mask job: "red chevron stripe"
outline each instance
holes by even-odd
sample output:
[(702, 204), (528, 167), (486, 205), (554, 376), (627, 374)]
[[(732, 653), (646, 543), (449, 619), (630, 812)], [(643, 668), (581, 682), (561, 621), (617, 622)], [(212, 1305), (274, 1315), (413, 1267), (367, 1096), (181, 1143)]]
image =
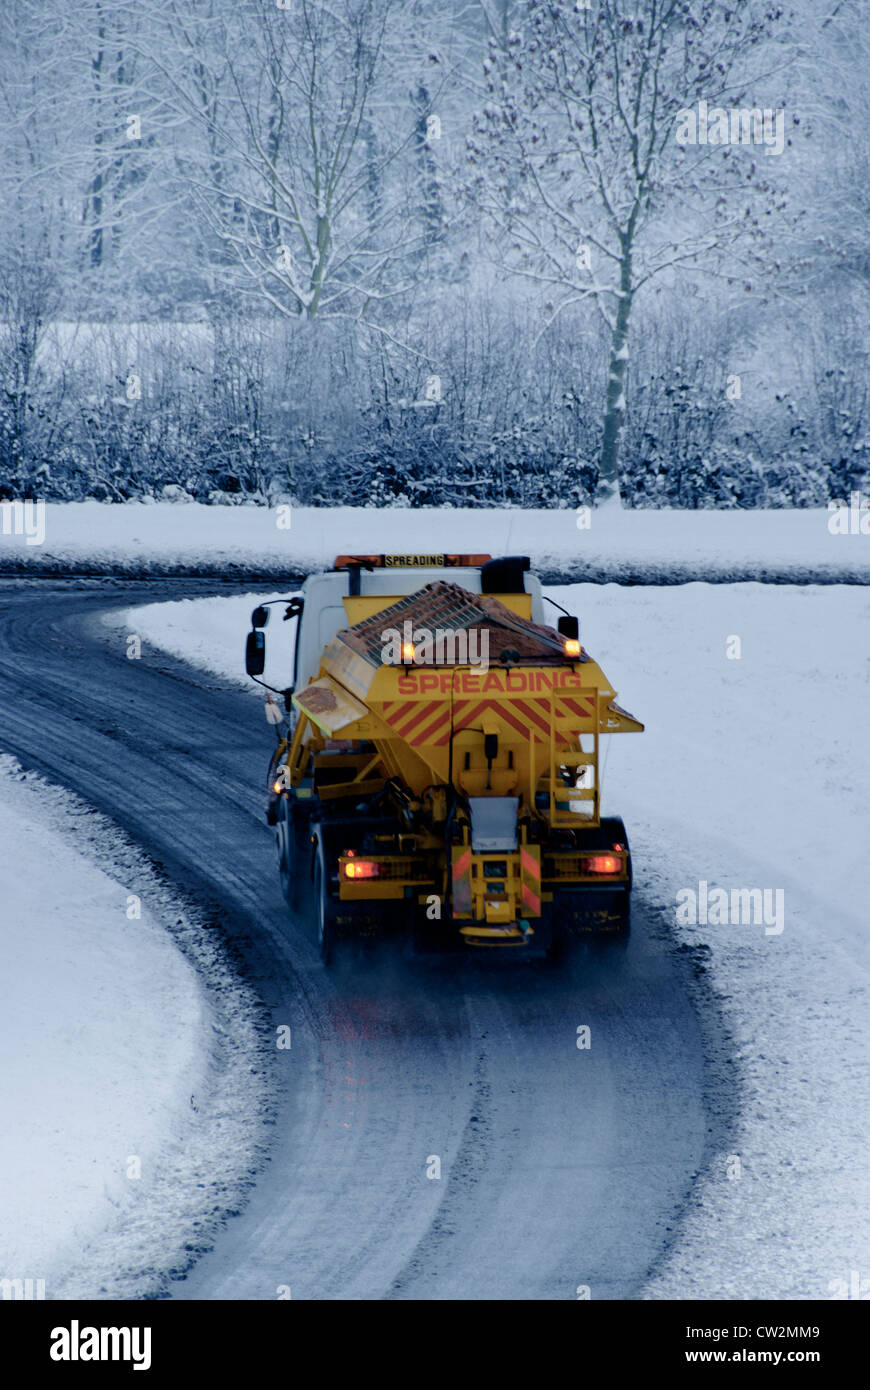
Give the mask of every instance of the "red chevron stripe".
[[(454, 733), (468, 728), (486, 711), (491, 711), (501, 718), (526, 740), (530, 726), (538, 741), (548, 741), (550, 736), (549, 717), (550, 709), (548, 700), (538, 697), (531, 699), (501, 699), (489, 697), (479, 701), (464, 700), (454, 702)], [(574, 714), (586, 719), (591, 712), (591, 704), (585, 707), (575, 701), (560, 696), (561, 702)], [(432, 741), (443, 747), (449, 740), (449, 731)], [(559, 716), (565, 718), (563, 711)]]
[[(503, 719), (525, 740), (527, 740), (530, 726), (528, 721), (524, 722), (522, 716), (516, 712), (515, 708), (509, 708), (505, 707), (500, 710)], [(531, 730), (536, 741), (541, 741), (533, 722), (532, 721)]]
[(488, 700), (484, 700), (476, 703), (466, 702), (466, 706), (470, 704), (473, 706), (469, 709), (467, 707), (458, 721), (456, 715), (454, 708), (454, 730), (458, 732), (468, 727), (476, 718), (479, 713), (490, 706), (493, 702)]
[(489, 710), (499, 716), (524, 738), (528, 737), (528, 726), (527, 717), (531, 717), (531, 722), (549, 738), (549, 728), (538, 721), (535, 716), (531, 716), (528, 707), (528, 702), (519, 700), (502, 700), (487, 698), (475, 704), (464, 712), (461, 722), (454, 722), (454, 728), (457, 733), (472, 724), (484, 712)]
[[(455, 705), (454, 709), (454, 733), (458, 733), (469, 727), (483, 711), (491, 708), (497, 712), (501, 713), (502, 709), (501, 703), (491, 699), (475, 702), (467, 701), (462, 702), (465, 707), (460, 721), (455, 720)], [(449, 740), (449, 728), (445, 735), (437, 739), (438, 746), (444, 746)]]
[(563, 697), (562, 702), (570, 711), (584, 718), (589, 717), (594, 711), (594, 700), (588, 700), (584, 702), (585, 706), (574, 699), (570, 699)]
[(442, 707), (434, 721), (428, 724), (413, 737), (410, 741), (414, 747), (431, 741), (432, 735), (438, 731), (445, 722), (449, 723), (449, 711), (446, 707)]
[(513, 706), (518, 709), (527, 720), (532, 723), (549, 739), (550, 734), (549, 713), (549, 709), (545, 718), (541, 718), (531, 705), (538, 702), (529, 701), (512, 701)]
[(394, 725), (406, 715), (417, 708), (417, 702), (409, 701), (397, 705), (393, 702), (389, 702), (389, 705), (385, 702), (382, 708), (386, 712), (389, 706), (392, 705), (392, 712), (388, 717), (388, 722)]
[(536, 880), (540, 880), (541, 874), (541, 870), (540, 863), (523, 847), (521, 847), (521, 862), (522, 868), (526, 871)]
[(401, 737), (406, 738), (416, 726), (432, 716), (433, 710), (441, 710), (440, 702), (430, 700), (415, 703), (413, 716), (406, 722), (399, 724), (398, 721), (395, 727)]
[(536, 915), (540, 915), (541, 907), (541, 899), (532, 892), (525, 883), (522, 887), (522, 903), (526, 906)]

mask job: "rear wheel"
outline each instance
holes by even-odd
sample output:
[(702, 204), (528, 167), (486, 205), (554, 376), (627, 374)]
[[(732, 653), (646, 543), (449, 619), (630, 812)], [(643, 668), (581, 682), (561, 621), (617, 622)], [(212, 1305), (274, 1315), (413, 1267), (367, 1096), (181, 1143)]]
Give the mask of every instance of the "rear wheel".
[(287, 798), (282, 796), (278, 799), (275, 811), (276, 818), (275, 831), (277, 858), (279, 877), (283, 896), (288, 904), (292, 906), (291, 898), (293, 883), (292, 876), (290, 871), (289, 818), (287, 807)]
[(569, 940), (564, 928), (554, 923), (551, 939), (546, 951), (546, 959), (555, 964), (561, 963), (565, 958), (568, 952)]
[(299, 908), (304, 892), (305, 885), (310, 877), (310, 850), (309, 837), (305, 826), (301, 825), (294, 814), (292, 800), (284, 794), (278, 800), (276, 811), (276, 843), (279, 875), (283, 897), (293, 911)]
[(319, 948), (322, 961), (326, 966), (331, 963), (335, 950), (335, 915), (333, 902), (329, 895), (327, 878), (321, 850), (316, 856), (314, 871), (314, 899)]

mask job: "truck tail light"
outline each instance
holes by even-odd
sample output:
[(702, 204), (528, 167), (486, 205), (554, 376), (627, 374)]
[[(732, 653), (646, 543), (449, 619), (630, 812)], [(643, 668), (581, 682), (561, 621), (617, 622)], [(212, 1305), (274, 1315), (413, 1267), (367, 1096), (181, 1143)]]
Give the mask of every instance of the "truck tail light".
[(372, 879), (380, 876), (381, 870), (381, 864), (376, 861), (363, 859), (349, 858), (344, 867), (344, 873), (346, 878), (355, 880)]
[(581, 865), (583, 873), (604, 875), (619, 874), (622, 869), (622, 858), (615, 854), (602, 853), (587, 857), (581, 860)]

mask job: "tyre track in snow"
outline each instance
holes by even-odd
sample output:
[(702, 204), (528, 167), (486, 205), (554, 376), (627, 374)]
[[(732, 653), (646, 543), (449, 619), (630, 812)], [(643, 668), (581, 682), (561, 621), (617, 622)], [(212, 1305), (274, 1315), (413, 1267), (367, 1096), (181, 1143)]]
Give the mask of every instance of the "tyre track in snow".
[[(636, 1298), (676, 1224), (707, 1143), (701, 1031), (679, 966), (656, 917), (636, 894), (634, 935), (627, 954), (576, 952), (559, 967), (488, 956), (413, 957), (406, 950), (343, 962), (335, 973), (321, 967), (308, 920), (291, 921), (280, 895), (271, 836), (263, 817), (263, 776), (274, 736), (253, 701), (242, 692), (145, 647), (140, 661), (126, 659), (124, 639), (99, 621), (103, 611), (222, 590), (217, 583), (10, 581), (0, 587), (0, 747), (72, 790), (119, 823), (172, 878), (220, 920), (264, 1003), (271, 1030), (289, 1024), (293, 1046), (274, 1054), (279, 1096), (270, 1159), (242, 1213), (229, 1222), (214, 1246), (172, 1290), (177, 1298), (273, 1298), (287, 1285), (294, 1299), (572, 1299), (585, 1284), (594, 1298)], [(592, 1048), (578, 1051), (575, 1034), (582, 1023), (592, 1028)], [(439, 1158), (442, 1178), (427, 1180), (427, 1160)]]

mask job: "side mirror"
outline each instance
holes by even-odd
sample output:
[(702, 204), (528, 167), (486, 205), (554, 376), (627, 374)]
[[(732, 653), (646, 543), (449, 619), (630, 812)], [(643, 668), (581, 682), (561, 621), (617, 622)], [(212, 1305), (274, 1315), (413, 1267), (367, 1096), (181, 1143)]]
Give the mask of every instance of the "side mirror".
[(559, 634), (568, 639), (579, 640), (579, 619), (575, 616), (564, 615), (559, 617), (557, 627)]
[(247, 636), (245, 652), (245, 668), (249, 677), (258, 677), (263, 674), (265, 667), (266, 644), (264, 633), (259, 629), (253, 629)]
[(251, 623), (253, 628), (258, 629), (262, 629), (267, 625), (269, 618), (269, 610), (263, 606), (258, 606), (253, 611), (251, 615)]

